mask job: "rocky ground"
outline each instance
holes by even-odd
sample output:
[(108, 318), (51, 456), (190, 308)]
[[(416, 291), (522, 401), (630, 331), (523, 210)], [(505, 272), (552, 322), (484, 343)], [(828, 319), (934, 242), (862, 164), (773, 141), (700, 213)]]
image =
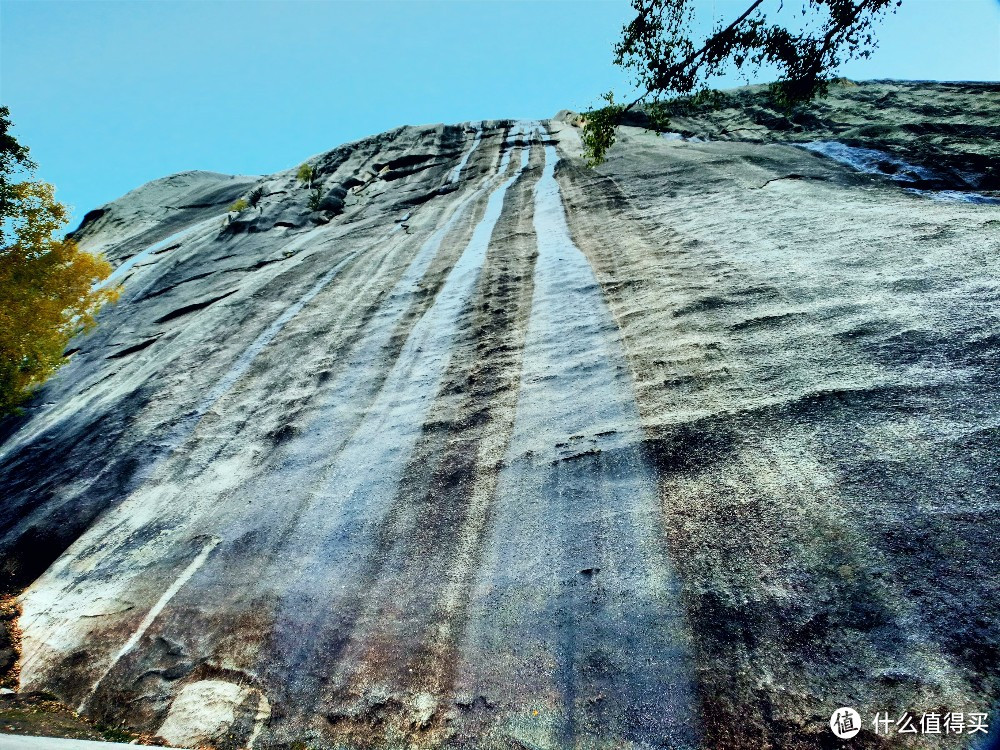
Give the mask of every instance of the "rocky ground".
[[(152, 733), (174, 744), (222, 747), (809, 748), (842, 746), (827, 726), (833, 709), (853, 705), (867, 722), (850, 747), (971, 747), (981, 736), (875, 734), (874, 713), (989, 712), (1000, 696), (997, 529), (1000, 209), (995, 175), (997, 86), (844, 82), (819, 106), (787, 116), (768, 107), (761, 90), (736, 91), (723, 109), (675, 116), (676, 137), (627, 126), (606, 164), (592, 171), (581, 162), (578, 117), (399, 129), (313, 157), (314, 185), (302, 185), (291, 171), (257, 179), (190, 172), (153, 182), (90, 214), (75, 236), (85, 248), (107, 253), (125, 293), (21, 417), (0, 424), (0, 558), (6, 591), (20, 594), (20, 689), (46, 691), (95, 721)], [(235, 215), (225, 208), (260, 186), (260, 205)]]
[(120, 726), (97, 725), (73, 711), (58, 701), (55, 696), (42, 692), (0, 693), (0, 747), (4, 747), (9, 738), (14, 735), (108, 742), (129, 743), (151, 739)]

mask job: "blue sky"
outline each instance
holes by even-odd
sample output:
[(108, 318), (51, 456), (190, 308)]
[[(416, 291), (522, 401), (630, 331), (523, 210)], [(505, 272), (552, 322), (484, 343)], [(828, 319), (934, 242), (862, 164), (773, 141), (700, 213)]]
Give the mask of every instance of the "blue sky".
[[(75, 207), (75, 222), (87, 211), (149, 180), (189, 168), (257, 175), (287, 168), (338, 144), (399, 125), (511, 117), (547, 117), (562, 108), (584, 109), (609, 88), (627, 90), (627, 78), (611, 64), (611, 48), (631, 10), (627, 0), (554, 1), (338, 2), (270, 2), (139, 0), (121, 2), (0, 0), (0, 102), (10, 107), (17, 137), (30, 147), (41, 177), (57, 185), (59, 199)], [(881, 48), (871, 60), (847, 64), (842, 71), (854, 79), (1000, 80), (1000, 0), (904, 0), (903, 7), (880, 26)], [(701, 0), (701, 11), (719, 18), (739, 14), (747, 0)]]

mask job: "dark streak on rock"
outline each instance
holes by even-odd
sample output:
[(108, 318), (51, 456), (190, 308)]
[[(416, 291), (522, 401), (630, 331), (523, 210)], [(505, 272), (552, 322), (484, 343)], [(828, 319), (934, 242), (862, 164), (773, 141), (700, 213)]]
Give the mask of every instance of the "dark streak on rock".
[(158, 333), (158, 335), (134, 345), (125, 348), (106, 357), (107, 360), (122, 358), (147, 348), (156, 342), (162, 335)]
[(168, 313), (155, 320), (156, 323), (163, 323), (172, 320), (208, 307), (213, 304), (239, 291), (237, 288), (228, 292), (203, 301), (183, 306)]

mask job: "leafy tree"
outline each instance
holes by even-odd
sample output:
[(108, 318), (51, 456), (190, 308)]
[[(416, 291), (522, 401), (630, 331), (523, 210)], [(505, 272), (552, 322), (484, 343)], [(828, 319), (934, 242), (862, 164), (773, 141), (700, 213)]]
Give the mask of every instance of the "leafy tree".
[(241, 197), (229, 206), (228, 211), (237, 212), (237, 213), (241, 212), (245, 210), (250, 206), (247, 200)]
[(304, 163), (299, 168), (296, 175), (297, 179), (305, 186), (312, 187), (312, 180), (314, 175), (314, 171), (310, 165)]
[(35, 165), (29, 160), (27, 148), (18, 143), (10, 132), (9, 109), (0, 106), (0, 417), (8, 414), (29, 397), (32, 389), (50, 376), (66, 361), (63, 355), (66, 345), (73, 336), (92, 327), (102, 306), (119, 298), (120, 288), (99, 289), (94, 285), (110, 276), (111, 266), (101, 257), (82, 251), (73, 240), (55, 238), (54, 233), (67, 224), (67, 208), (55, 200), (53, 186), (30, 178)]
[(643, 93), (629, 104), (615, 103), (612, 94), (603, 95), (608, 105), (587, 112), (583, 136), (585, 155), (593, 166), (602, 162), (616, 138), (616, 129), (628, 111), (642, 103), (659, 115), (658, 127), (664, 127), (668, 110), (662, 106), (672, 98), (707, 93), (708, 81), (732, 66), (743, 74), (766, 66), (776, 68), (780, 77), (769, 89), (777, 105), (786, 109), (825, 93), (836, 68), (845, 60), (870, 57), (877, 44), (872, 29), (876, 20), (891, 8), (894, 12), (902, 0), (802, 0), (801, 15), (784, 8), (784, 0), (747, 0), (749, 6), (729, 24), (719, 23), (707, 38), (700, 40), (693, 36), (696, 0), (631, 0), (637, 16), (624, 28), (621, 41), (614, 47), (614, 63), (634, 73), (636, 87)]

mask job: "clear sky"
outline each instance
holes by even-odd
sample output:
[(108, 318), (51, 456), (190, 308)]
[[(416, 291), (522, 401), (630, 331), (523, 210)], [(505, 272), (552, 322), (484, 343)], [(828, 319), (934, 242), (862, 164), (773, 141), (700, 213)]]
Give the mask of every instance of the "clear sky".
[[(41, 177), (57, 185), (59, 199), (76, 207), (75, 218), (149, 180), (189, 168), (258, 175), (284, 169), (339, 144), (399, 125), (513, 117), (548, 117), (563, 108), (584, 109), (609, 88), (627, 90), (627, 78), (611, 64), (611, 49), (631, 11), (627, 0), (484, 1), (397, 2), (160, 0), (98, 1), (0, 0), (0, 102), (10, 107), (17, 138), (30, 147)], [(902, 8), (880, 26), (881, 48), (871, 60), (847, 64), (842, 71), (854, 79), (1000, 80), (1000, 0), (904, 0)], [(747, 0), (700, 0), (702, 10), (719, 18), (737, 15)]]

